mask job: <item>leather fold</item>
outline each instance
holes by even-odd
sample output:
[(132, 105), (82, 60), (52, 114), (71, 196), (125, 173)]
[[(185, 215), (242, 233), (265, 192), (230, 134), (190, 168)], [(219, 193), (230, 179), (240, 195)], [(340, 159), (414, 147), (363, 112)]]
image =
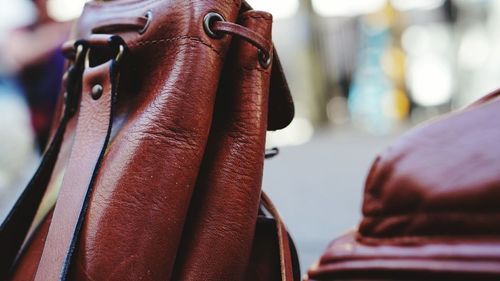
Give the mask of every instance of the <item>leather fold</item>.
[[(209, 139), (191, 203), (190, 211), (183, 235), (183, 242), (177, 257), (175, 274), (172, 280), (243, 280), (245, 275), (251, 252), (260, 197), (268, 113), (268, 98), (271, 69), (264, 69), (259, 65), (257, 48), (242, 39), (234, 37), (221, 75)], [(268, 13), (250, 11), (240, 14), (237, 23), (267, 38), (271, 39), (272, 19)]]

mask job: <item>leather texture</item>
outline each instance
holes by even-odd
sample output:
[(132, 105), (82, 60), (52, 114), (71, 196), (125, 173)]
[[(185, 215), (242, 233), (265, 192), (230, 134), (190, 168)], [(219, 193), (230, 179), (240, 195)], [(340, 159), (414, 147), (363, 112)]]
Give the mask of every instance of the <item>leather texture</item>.
[[(291, 270), (293, 259), (287, 232), (281, 220), (276, 218), (274, 230), (262, 232), (256, 224), (259, 206), (266, 129), (273, 130), (287, 125), (293, 116), (293, 104), (277, 58), (271, 44), (267, 47), (278, 67), (263, 68), (259, 63), (259, 40), (236, 37), (258, 34), (267, 42), (271, 42), (272, 17), (267, 13), (251, 11), (238, 0), (212, 1), (146, 1), (129, 0), (106, 2), (88, 2), (72, 36), (83, 40), (91, 48), (85, 73), (78, 117), (71, 120), (49, 185), (54, 184), (56, 174), (65, 174), (61, 190), (54, 210), (28, 239), (13, 273), (14, 280), (141, 280), (242, 280), (260, 273), (251, 272), (249, 268), (264, 268), (286, 280), (297, 280), (297, 274)], [(206, 14), (217, 10), (229, 22), (235, 22), (254, 31), (241, 33), (241, 29), (224, 30), (237, 36), (226, 35), (219, 39), (210, 38), (203, 29), (203, 19)], [(109, 35), (92, 33), (110, 31), (120, 36), (127, 45), (127, 52), (119, 68), (120, 83), (113, 87), (108, 51)], [(262, 233), (274, 236), (278, 252), (256, 266), (253, 257), (266, 255), (261, 246)], [(149, 10), (153, 17), (147, 29), (140, 34), (136, 28), (144, 20), (139, 20)], [(103, 96), (94, 101), (90, 95), (95, 84), (104, 86)], [(267, 110), (275, 107), (279, 110), (272, 120)], [(268, 273), (261, 280), (277, 280)], [(265, 263), (277, 256), (279, 267), (275, 269), (276, 261)]]
[[(35, 280), (39, 281), (48, 280), (56, 280), (61, 276), (67, 276), (69, 269), (69, 262), (64, 260), (66, 251), (73, 252), (77, 242), (73, 234), (80, 227), (85, 213), (81, 211), (87, 203), (87, 198), (92, 189), (95, 171), (98, 169), (108, 142), (111, 128), (112, 115), (116, 93), (113, 70), (113, 60), (96, 67), (85, 69), (83, 76), (81, 104), (76, 129), (74, 147), (71, 153), (59, 196), (57, 201), (49, 230), (45, 247), (39, 265)], [(102, 86), (102, 96), (96, 99), (91, 95), (95, 86)]]
[[(183, 234), (181, 247), (177, 258), (173, 280), (243, 280), (245, 275), (250, 256), (260, 200), (267, 121), (267, 109), (271, 69), (263, 69), (259, 64), (255, 47), (236, 36), (232, 42), (221, 77), (209, 139), (193, 198), (187, 222), (196, 222), (187, 224)], [(261, 12), (250, 11), (241, 14), (234, 25), (246, 28), (271, 39), (272, 16)]]
[(363, 206), (363, 218), (358, 230), (349, 233), (332, 242), (318, 264), (309, 271), (310, 280), (338, 280), (334, 278), (356, 277), (390, 279), (423, 277), (444, 280), (464, 279), (487, 280), (500, 278), (500, 230), (499, 226), (500, 175), (497, 170), (500, 163), (500, 150), (496, 147), (500, 134), (496, 121), (500, 116), (500, 102), (498, 92), (494, 92), (468, 107), (422, 125), (403, 136), (376, 159), (367, 178)]
[(46, 217), (43, 221), (43, 223), (39, 225), (34, 233), (30, 238), (27, 244), (26, 248), (23, 252), (19, 262), (17, 264), (16, 269), (11, 279), (13, 281), (19, 281), (34, 280), (37, 270), (43, 251), (44, 246), (51, 222), (53, 211), (51, 211)]

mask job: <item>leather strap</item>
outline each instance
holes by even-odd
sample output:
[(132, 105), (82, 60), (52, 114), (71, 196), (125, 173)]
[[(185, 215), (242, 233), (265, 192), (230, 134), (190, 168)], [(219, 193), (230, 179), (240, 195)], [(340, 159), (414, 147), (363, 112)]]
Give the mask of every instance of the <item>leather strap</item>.
[[(219, 22), (215, 21), (212, 27), (213, 31), (225, 33), (240, 36), (249, 42), (255, 45), (258, 49), (262, 51), (265, 58), (269, 58), (272, 54), (272, 67), (269, 104), (268, 130), (277, 130), (285, 128), (292, 120), (295, 114), (294, 107), (288, 84), (285, 78), (281, 63), (277, 54), (273, 48), (272, 43), (253, 31), (237, 24), (228, 22)], [(148, 18), (143, 15), (138, 17), (125, 17), (97, 22), (92, 30), (95, 33), (111, 33), (126, 32), (143, 29), (147, 26)], [(71, 44), (68, 44), (63, 47), (63, 52), (69, 55), (74, 54), (74, 50), (71, 49)], [(242, 13), (253, 9), (243, 0), (241, 12)]]
[[(36, 281), (57, 280), (67, 280), (71, 262), (88, 203), (88, 199), (92, 189), (93, 182), (109, 141), (113, 114), (113, 105), (115, 100), (117, 76), (114, 72), (116, 68), (114, 60), (93, 68), (88, 68), (84, 71), (81, 103), (75, 136), (75, 141), (61, 189), (55, 208), (51, 224), (35, 279)], [(100, 85), (103, 91), (98, 91), (100, 87), (95, 85)]]
[[(211, 27), (214, 32), (234, 35), (243, 38), (263, 52), (266, 58), (270, 58), (273, 50), (273, 44), (269, 41), (259, 34), (248, 28), (239, 24), (226, 21), (214, 21)], [(111, 33), (119, 31), (140, 30), (145, 28), (148, 22), (148, 18), (144, 16), (140, 17), (127, 17), (107, 19), (99, 22), (96, 25), (92, 30), (94, 40), (102, 38), (104, 40), (96, 40), (105, 44), (107, 43), (106, 37), (110, 36), (102, 33)], [(64, 52), (68, 52), (69, 49), (65, 46), (63, 46)], [(102, 36), (98, 35), (102, 34)]]
[(269, 197), (262, 191), (261, 198), (262, 204), (267, 210), (274, 218), (276, 222), (277, 227), (278, 239), (280, 255), (280, 260), (282, 281), (293, 281), (294, 279), (292, 257), (289, 238), (287, 229), (279, 214), (279, 213)]
[(244, 39), (256, 47), (263, 52), (266, 58), (270, 58), (272, 53), (273, 46), (271, 42), (267, 40), (259, 34), (248, 28), (244, 26), (234, 23), (226, 21), (214, 21), (211, 27), (214, 32), (225, 33), (238, 36)]
[[(0, 247), (1, 251), (0, 260), (0, 276), (7, 276), (15, 263), (16, 257), (19, 253), (25, 239), (48, 186), (64, 137), (67, 125), (75, 114), (79, 98), (81, 83), (81, 77), (83, 69), (83, 56), (77, 56), (75, 63), (68, 70), (65, 76), (65, 82), (66, 88), (64, 110), (60, 122), (50, 143), (44, 153), (40, 164), (34, 175), (0, 227)], [(83, 53), (82, 48), (79, 53)]]

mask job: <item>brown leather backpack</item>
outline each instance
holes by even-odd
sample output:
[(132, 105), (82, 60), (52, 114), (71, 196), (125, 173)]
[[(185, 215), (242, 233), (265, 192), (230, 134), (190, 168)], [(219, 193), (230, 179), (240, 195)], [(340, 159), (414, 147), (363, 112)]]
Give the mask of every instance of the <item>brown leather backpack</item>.
[[(296, 252), (282, 221), (268, 198), (261, 191), (266, 131), (281, 129), (289, 124), (294, 115), (291, 97), (271, 40), (272, 17), (268, 13), (255, 11), (239, 0), (182, 1), (178, 0), (126, 0), (105, 2), (97, 1), (89, 2), (74, 29), (72, 41), (63, 47), (70, 62), (65, 78), (65, 93), (60, 102), (56, 126), (37, 172), (0, 228), (0, 280), (13, 280), (298, 280), (300, 276)], [(49, 198), (61, 188), (54, 209)], [(35, 216), (43, 218), (38, 225)]]
[(465, 109), (420, 126), (399, 139), (377, 158), (367, 178), (363, 206), (363, 219), (358, 230), (350, 232), (333, 241), (318, 263), (310, 269), (307, 280), (325, 281), (340, 280), (500, 280), (500, 151), (499, 147), (500, 135), (500, 90), (489, 95)]

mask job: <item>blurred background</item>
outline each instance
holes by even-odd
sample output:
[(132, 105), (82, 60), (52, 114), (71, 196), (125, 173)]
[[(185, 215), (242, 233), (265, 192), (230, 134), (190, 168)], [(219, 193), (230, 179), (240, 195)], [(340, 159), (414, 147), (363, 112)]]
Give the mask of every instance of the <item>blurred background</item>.
[[(296, 103), (296, 118), (288, 129), (268, 134), (268, 146), (282, 148), (279, 156), (266, 162), (264, 188), (275, 201), (297, 242), (304, 271), (317, 259), (330, 240), (357, 224), (361, 215), (360, 210), (365, 176), (375, 156), (394, 139), (417, 124), (436, 116), (464, 106), (500, 86), (500, 28), (500, 1), (483, 0), (247, 0), (256, 9), (270, 11), (275, 17), (274, 41), (281, 58)], [(45, 145), (63, 70), (63, 59), (58, 48), (67, 37), (71, 22), (81, 13), (85, 0), (0, 0), (0, 157), (0, 220), (5, 215), (38, 163), (41, 148)]]

